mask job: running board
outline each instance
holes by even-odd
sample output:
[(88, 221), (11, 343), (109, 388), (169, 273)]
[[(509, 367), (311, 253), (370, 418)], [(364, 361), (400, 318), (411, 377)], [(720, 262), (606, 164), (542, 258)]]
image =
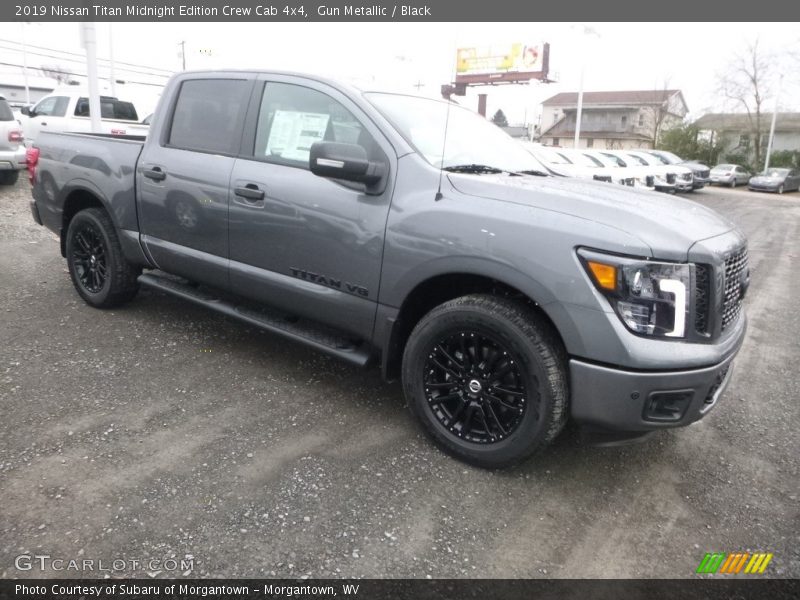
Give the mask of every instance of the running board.
[(146, 273), (138, 276), (138, 281), (142, 286), (160, 291), (184, 299), (263, 330), (271, 332), (312, 347), (338, 358), (360, 367), (365, 367), (373, 356), (358, 342), (335, 329), (310, 321), (304, 320), (271, 308), (260, 306), (256, 307), (203, 286), (199, 287), (173, 277)]

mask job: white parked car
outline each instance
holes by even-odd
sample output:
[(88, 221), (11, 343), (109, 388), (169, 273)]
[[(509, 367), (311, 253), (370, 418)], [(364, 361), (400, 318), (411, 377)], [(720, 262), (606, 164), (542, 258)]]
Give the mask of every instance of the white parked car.
[(613, 180), (621, 184), (647, 190), (654, 191), (655, 178), (646, 171), (637, 166), (628, 166), (618, 158), (610, 156), (602, 151), (593, 149), (583, 149), (579, 151), (591, 159), (598, 162), (606, 168), (611, 170)]
[(665, 164), (662, 160), (648, 152), (644, 151), (629, 150), (628, 154), (642, 161), (647, 165), (657, 168), (658, 172), (666, 174), (667, 183), (674, 183), (676, 192), (690, 192), (694, 190), (694, 173), (692, 169), (683, 165), (673, 164)]
[(22, 129), (13, 112), (3, 96), (0, 96), (0, 185), (14, 185), (19, 177), (19, 172), (26, 167), (26, 157)]
[(536, 158), (545, 165), (548, 170), (555, 175), (611, 182), (613, 178), (611, 170), (581, 154), (571, 149), (549, 147), (527, 142), (521, 142), (524, 147)]
[[(91, 132), (88, 95), (84, 89), (67, 89), (63, 91), (55, 91), (41, 100), (31, 108), (25, 107), (22, 112), (28, 117), (23, 119), (23, 127), (27, 147), (34, 143), (40, 131), (57, 132)], [(133, 103), (108, 96), (101, 96), (101, 133), (116, 135), (146, 135), (150, 127), (139, 122), (140, 118)]]
[(645, 180), (647, 186), (658, 191), (669, 193), (674, 193), (676, 189), (674, 181), (675, 179), (674, 173), (671, 177), (661, 169), (658, 169), (648, 163), (644, 160), (631, 155), (627, 151), (617, 150), (607, 150), (601, 152), (606, 156), (617, 161), (620, 166), (626, 167), (636, 172), (638, 177)]

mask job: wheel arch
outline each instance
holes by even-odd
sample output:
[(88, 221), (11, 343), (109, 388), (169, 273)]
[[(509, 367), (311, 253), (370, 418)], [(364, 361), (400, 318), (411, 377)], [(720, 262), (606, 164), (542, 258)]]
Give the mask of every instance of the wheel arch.
[(491, 275), (485, 272), (463, 271), (455, 271), (432, 275), (418, 282), (405, 296), (396, 315), (386, 320), (383, 336), (381, 363), (383, 377), (388, 380), (396, 379), (399, 375), (404, 348), (414, 327), (424, 315), (438, 305), (464, 295), (482, 293), (515, 299), (522, 303), (550, 329), (562, 347), (566, 346), (557, 326), (542, 304), (542, 297), (523, 290), (518, 281), (511, 283), (509, 279), (500, 275)]
[(66, 233), (73, 217), (79, 212), (87, 208), (99, 208), (104, 210), (116, 225), (114, 214), (109, 208), (108, 202), (104, 198), (102, 193), (94, 185), (89, 182), (83, 181), (72, 182), (65, 187), (63, 192), (62, 215), (62, 220), (60, 234), (60, 245), (62, 256), (66, 256)]

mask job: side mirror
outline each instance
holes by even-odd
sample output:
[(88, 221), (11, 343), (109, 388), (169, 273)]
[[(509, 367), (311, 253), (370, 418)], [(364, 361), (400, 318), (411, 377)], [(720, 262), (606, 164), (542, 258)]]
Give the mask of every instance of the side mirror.
[(31, 106), (23, 106), (20, 110), (21, 114), (25, 115), (29, 117), (33, 117), (35, 114)]
[(384, 171), (383, 164), (369, 160), (365, 149), (359, 145), (334, 142), (316, 142), (310, 147), (309, 165), (311, 172), (318, 176), (363, 183), (369, 186), (377, 184), (383, 177)]

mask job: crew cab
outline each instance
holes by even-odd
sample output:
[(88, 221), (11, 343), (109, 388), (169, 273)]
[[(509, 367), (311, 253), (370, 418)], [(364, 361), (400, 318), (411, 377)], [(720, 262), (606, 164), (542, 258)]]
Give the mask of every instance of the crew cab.
[[(44, 97), (32, 107), (23, 107), (23, 127), (28, 146), (33, 145), (40, 133), (47, 131), (52, 132), (92, 132), (88, 92), (79, 88), (68, 87), (62, 91), (56, 91)], [(110, 96), (100, 96), (101, 118), (101, 132), (114, 135), (147, 135), (148, 126), (139, 122), (139, 117), (133, 103)]]
[[(535, 453), (554, 439), (570, 417), (598, 439), (622, 441), (700, 420), (718, 405), (746, 331), (743, 301), (749, 282), (746, 238), (735, 225), (709, 209), (687, 200), (594, 181), (548, 176), (530, 154), (492, 123), (463, 107), (441, 100), (360, 89), (325, 78), (285, 72), (211, 71), (176, 74), (164, 89), (147, 138), (42, 132), (30, 152), (33, 219), (58, 234), (75, 291), (91, 306), (104, 310), (133, 300), (141, 286), (178, 297), (361, 366), (378, 363), (386, 379), (400, 378), (409, 406), (437, 445), (461, 459), (486, 468), (506, 467)], [(139, 302), (159, 302), (158, 293)]]

